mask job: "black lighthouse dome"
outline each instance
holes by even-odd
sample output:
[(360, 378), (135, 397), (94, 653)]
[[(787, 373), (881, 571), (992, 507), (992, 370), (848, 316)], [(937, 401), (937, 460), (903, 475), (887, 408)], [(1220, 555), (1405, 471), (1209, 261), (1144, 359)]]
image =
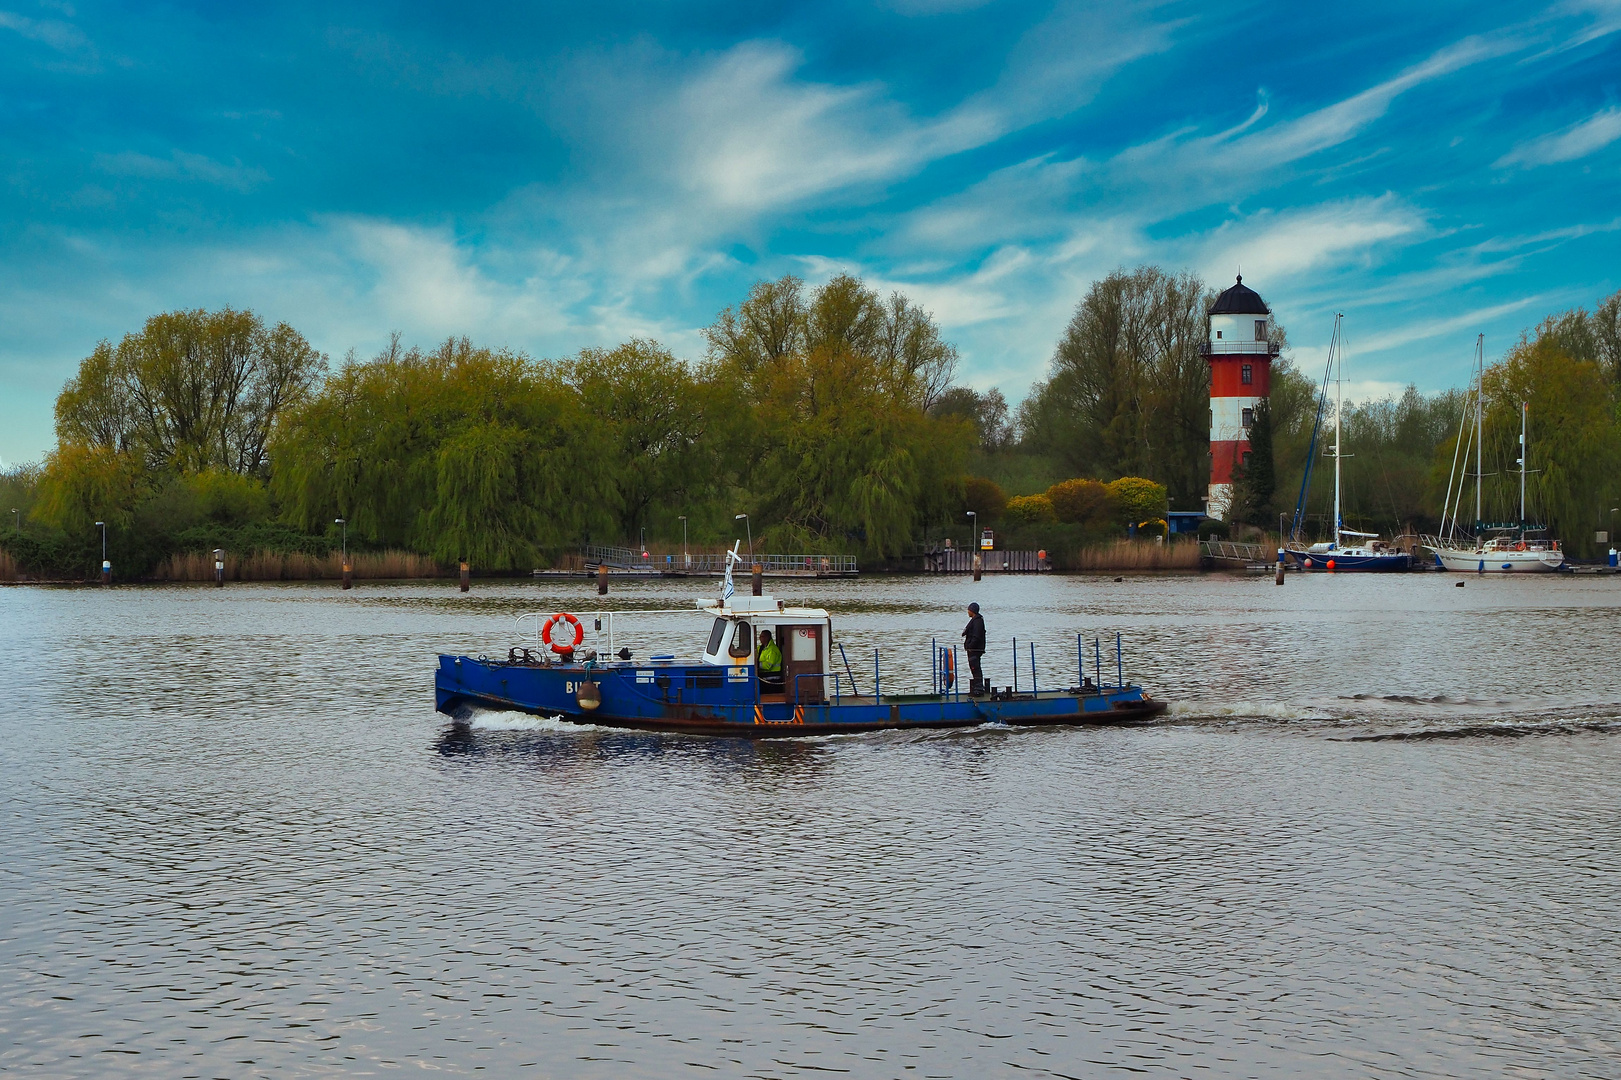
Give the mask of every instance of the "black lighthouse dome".
[(1209, 311), (1209, 315), (1269, 315), (1270, 311), (1258, 293), (1242, 284), (1241, 273), (1237, 278), (1235, 285), (1222, 292)]

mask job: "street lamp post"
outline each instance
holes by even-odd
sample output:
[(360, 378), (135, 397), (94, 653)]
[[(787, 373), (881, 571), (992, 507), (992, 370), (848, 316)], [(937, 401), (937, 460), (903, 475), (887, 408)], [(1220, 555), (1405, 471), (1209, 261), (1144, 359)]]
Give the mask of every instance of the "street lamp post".
[(972, 519), (971, 548), (971, 564), (974, 581), (980, 581), (983, 565), (983, 557), (981, 553), (981, 542), (977, 522), (977, 512), (969, 510), (965, 514)]
[(347, 590), (352, 588), (352, 567), (347, 554), (347, 528), (346, 517), (334, 518), (334, 523), (340, 525), (342, 532), (342, 562), (341, 567), (342, 589)]
[(96, 521), (95, 525), (101, 529), (101, 538), (102, 560), (101, 578), (103, 586), (110, 585), (110, 563), (107, 558), (106, 526), (104, 521)]
[(684, 568), (690, 569), (690, 556), (688, 553), (688, 518), (685, 514), (679, 517), (683, 525), (683, 552)]
[(752, 545), (752, 536), (751, 525), (749, 521), (749, 515), (745, 514), (739, 514), (734, 517), (734, 520), (744, 520), (747, 530), (751, 567), (754, 561), (754, 555)]
[(20, 524), (20, 512), (18, 508), (12, 508), (11, 511), (14, 516), (14, 526), (17, 532), (21, 533)]

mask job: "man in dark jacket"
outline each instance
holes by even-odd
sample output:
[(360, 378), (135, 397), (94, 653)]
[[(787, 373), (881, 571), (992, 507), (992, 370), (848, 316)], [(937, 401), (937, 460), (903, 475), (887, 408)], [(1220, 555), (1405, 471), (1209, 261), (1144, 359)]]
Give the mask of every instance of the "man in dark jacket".
[(986, 693), (981, 661), (986, 645), (986, 633), (984, 621), (978, 604), (975, 602), (968, 605), (970, 619), (962, 634), (964, 641), (964, 649), (971, 673), (970, 694), (975, 695)]

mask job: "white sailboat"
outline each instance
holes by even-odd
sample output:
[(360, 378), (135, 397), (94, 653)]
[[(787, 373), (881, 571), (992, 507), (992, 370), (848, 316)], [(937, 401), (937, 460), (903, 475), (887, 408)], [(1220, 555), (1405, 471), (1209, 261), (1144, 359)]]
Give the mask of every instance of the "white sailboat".
[[(1439, 566), (1448, 571), (1484, 573), (1547, 573), (1565, 569), (1565, 557), (1557, 540), (1530, 535), (1547, 531), (1526, 522), (1526, 502), (1528, 403), (1521, 402), (1522, 427), (1519, 439), (1519, 521), (1512, 523), (1487, 523), (1482, 520), (1482, 491), (1483, 335), (1478, 335), (1473, 386), (1460, 423), (1459, 439), (1443, 515), (1442, 535), (1426, 546), (1433, 552)], [(1474, 420), (1472, 439), (1475, 456), (1475, 506), (1473, 538), (1459, 530), (1458, 515), (1469, 473), (1457, 474), (1461, 454), (1466, 469), (1468, 460), (1464, 442), (1471, 406)], [(1456, 480), (1456, 505), (1453, 499)]]
[[(1334, 514), (1333, 539), (1302, 548), (1289, 546), (1286, 550), (1299, 569), (1344, 572), (1403, 571), (1410, 569), (1411, 556), (1379, 539), (1377, 534), (1344, 528), (1341, 505), (1342, 487), (1341, 460), (1352, 455), (1343, 453), (1342, 417), (1343, 413), (1343, 364), (1344, 344), (1341, 329), (1342, 315), (1337, 314), (1331, 339), (1329, 363), (1335, 382), (1334, 444), (1326, 454), (1335, 461)], [(1296, 511), (1296, 536), (1298, 534), (1309, 483), (1308, 470)], [(1325, 370), (1325, 383), (1319, 399), (1319, 423), (1326, 396), (1326, 381), (1329, 374)], [(1315, 454), (1315, 427), (1312, 446), (1307, 454)]]

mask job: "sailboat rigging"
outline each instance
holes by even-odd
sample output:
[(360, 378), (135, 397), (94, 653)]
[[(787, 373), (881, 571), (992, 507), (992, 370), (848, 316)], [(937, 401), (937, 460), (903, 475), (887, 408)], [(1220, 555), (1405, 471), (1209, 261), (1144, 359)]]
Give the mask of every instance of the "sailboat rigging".
[[(1529, 449), (1528, 442), (1529, 402), (1522, 402), (1518, 454), (1519, 517), (1516, 522), (1490, 523), (1483, 521), (1483, 409), (1484, 335), (1477, 335), (1474, 378), (1460, 424), (1459, 443), (1463, 444), (1467, 422), (1472, 411), (1475, 429), (1468, 435), (1475, 455), (1475, 511), (1473, 528), (1466, 534), (1457, 524), (1469, 473), (1458, 474), (1459, 450), (1455, 449), (1453, 469), (1449, 481), (1440, 534), (1427, 544), (1441, 568), (1452, 571), (1484, 573), (1554, 572), (1567, 568), (1558, 540), (1532, 535), (1548, 531), (1545, 526), (1531, 524), (1527, 519), (1526, 504)], [(1467, 471), (1468, 446), (1462, 452), (1462, 461)]]
[[(1409, 569), (1412, 557), (1379, 539), (1377, 534), (1344, 528), (1343, 509), (1342, 459), (1352, 456), (1344, 452), (1343, 413), (1343, 366), (1345, 349), (1342, 330), (1343, 315), (1336, 313), (1326, 369), (1299, 499), (1297, 503), (1292, 542), (1285, 550), (1299, 569), (1344, 572), (1401, 571)], [(1335, 384), (1334, 444), (1324, 455), (1334, 458), (1335, 472), (1332, 540), (1300, 547), (1300, 533), (1319, 433), (1327, 400), (1327, 387), (1331, 373)], [(1355, 538), (1348, 545), (1345, 538)]]

